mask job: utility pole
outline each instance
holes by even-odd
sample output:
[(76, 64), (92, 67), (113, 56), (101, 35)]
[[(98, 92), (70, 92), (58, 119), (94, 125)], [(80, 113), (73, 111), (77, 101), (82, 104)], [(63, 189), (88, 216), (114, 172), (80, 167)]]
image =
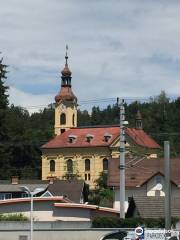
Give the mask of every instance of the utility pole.
[(116, 100), (118, 101), (118, 105), (120, 108), (120, 167), (119, 165), (120, 171), (120, 218), (124, 219), (125, 217), (125, 125), (124, 127), (125, 119), (125, 115), (124, 100), (121, 101), (120, 106), (119, 103), (119, 98)]
[(171, 228), (171, 197), (170, 174), (171, 167), (170, 166), (170, 148), (169, 141), (164, 141), (164, 160), (165, 178), (165, 228), (166, 230), (170, 230)]

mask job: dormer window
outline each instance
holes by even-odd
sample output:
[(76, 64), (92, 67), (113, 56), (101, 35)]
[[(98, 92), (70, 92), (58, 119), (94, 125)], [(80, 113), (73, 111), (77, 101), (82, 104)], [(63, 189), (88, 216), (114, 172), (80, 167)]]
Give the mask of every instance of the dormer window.
[(105, 133), (104, 136), (104, 141), (107, 142), (111, 139), (112, 135), (108, 133)]
[(72, 143), (76, 140), (77, 136), (75, 135), (69, 135), (68, 138), (69, 143)]
[(91, 142), (94, 137), (95, 136), (91, 134), (87, 134), (86, 137), (87, 142)]

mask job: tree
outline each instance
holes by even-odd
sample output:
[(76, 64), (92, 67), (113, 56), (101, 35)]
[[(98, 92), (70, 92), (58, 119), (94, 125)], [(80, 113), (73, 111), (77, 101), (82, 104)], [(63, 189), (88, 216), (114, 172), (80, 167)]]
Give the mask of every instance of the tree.
[(7, 111), (8, 107), (8, 95), (7, 93), (8, 87), (4, 85), (4, 80), (6, 79), (6, 75), (7, 71), (6, 70), (7, 66), (4, 64), (3, 63), (3, 59), (1, 59), (0, 62), (0, 166), (1, 164), (0, 173), (0, 177), (1, 179), (6, 178), (9, 174), (9, 164), (11, 156), (10, 153), (9, 137), (8, 132), (8, 124), (6, 120)]

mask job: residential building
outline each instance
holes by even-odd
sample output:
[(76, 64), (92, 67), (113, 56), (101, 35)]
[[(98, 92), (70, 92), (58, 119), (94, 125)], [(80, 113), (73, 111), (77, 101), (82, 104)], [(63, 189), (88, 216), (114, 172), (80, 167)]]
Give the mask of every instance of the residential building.
[[(125, 205), (127, 210), (129, 204), (130, 198), (138, 196), (139, 198), (150, 197), (155, 197), (159, 196), (164, 197), (165, 195), (164, 170), (164, 159), (154, 158), (148, 159), (147, 157), (145, 158), (126, 159), (125, 178)], [(109, 167), (108, 181), (108, 185), (114, 189), (114, 208), (119, 209), (120, 207), (120, 194), (119, 190), (120, 186), (120, 182), (119, 159), (111, 159)], [(171, 197), (180, 197), (180, 159), (171, 159)]]
[(28, 187), (31, 190), (29, 191), (33, 191), (37, 188), (41, 188), (45, 190), (37, 195), (35, 196), (43, 198), (52, 197), (61, 197), (65, 199), (69, 202), (78, 203), (83, 203), (88, 200), (87, 199), (87, 192), (86, 187), (83, 180), (75, 180), (71, 181), (59, 180), (54, 180), (53, 178), (48, 180), (33, 180), (29, 179), (23, 180), (17, 179), (19, 178), (15, 176), (13, 177), (12, 177), (11, 181), (7, 180), (0, 180), (0, 200), (14, 199), (19, 198), (28, 198), (28, 194), (21, 188), (24, 186)]

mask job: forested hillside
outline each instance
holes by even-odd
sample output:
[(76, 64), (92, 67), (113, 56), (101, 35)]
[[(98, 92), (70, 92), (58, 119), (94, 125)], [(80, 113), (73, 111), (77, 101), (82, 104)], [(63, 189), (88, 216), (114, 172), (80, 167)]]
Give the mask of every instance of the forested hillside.
[[(42, 111), (30, 115), (27, 110), (20, 107), (13, 106), (8, 104), (7, 88), (4, 82), (6, 78), (6, 67), (1, 60), (0, 65), (0, 162), (1, 166), (0, 171), (0, 179), (6, 179), (13, 175), (17, 175), (23, 178), (40, 178), (41, 174), (41, 155), (40, 146), (51, 138), (53, 137), (54, 117), (54, 108), (46, 108)], [(135, 117), (137, 110), (140, 110), (143, 118), (143, 127), (146, 132), (150, 134), (161, 144), (162, 144), (164, 140), (170, 140), (172, 153), (174, 156), (178, 156), (180, 152), (180, 98), (170, 102), (163, 91), (159, 96), (152, 98), (147, 102), (133, 102), (125, 106), (126, 110), (126, 118), (129, 122), (129, 127), (135, 127)], [(78, 126), (115, 124), (119, 124), (119, 110), (116, 104), (112, 106), (108, 105), (105, 109), (101, 109), (98, 107), (93, 107), (91, 116), (87, 111), (82, 111), (78, 110)]]

